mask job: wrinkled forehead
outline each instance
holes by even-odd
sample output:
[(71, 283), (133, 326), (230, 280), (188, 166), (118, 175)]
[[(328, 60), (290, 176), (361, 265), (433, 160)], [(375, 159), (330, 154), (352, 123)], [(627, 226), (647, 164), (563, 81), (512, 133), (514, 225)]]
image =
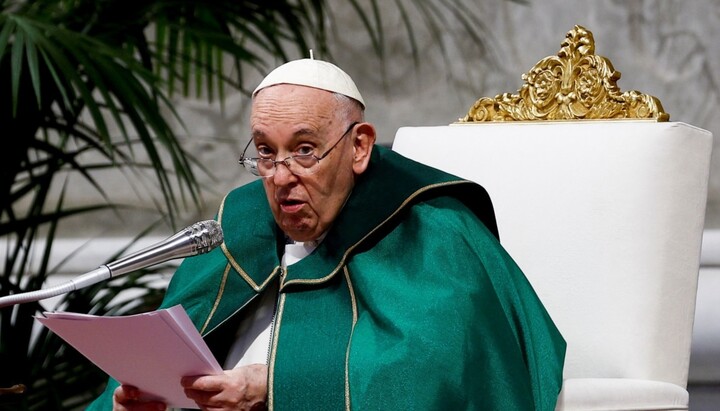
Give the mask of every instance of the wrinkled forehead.
[(338, 101), (332, 93), (314, 88), (304, 86), (281, 84), (260, 90), (253, 98), (251, 117), (251, 127), (268, 126), (277, 123), (309, 123), (318, 127), (333, 122), (339, 115)]

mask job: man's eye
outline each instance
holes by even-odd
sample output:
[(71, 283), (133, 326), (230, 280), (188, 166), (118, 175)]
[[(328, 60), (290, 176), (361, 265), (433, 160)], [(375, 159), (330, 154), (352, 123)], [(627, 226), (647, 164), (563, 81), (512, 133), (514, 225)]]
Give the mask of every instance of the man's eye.
[(271, 151), (268, 147), (262, 146), (256, 148), (259, 156), (265, 158), (271, 157), (273, 155), (272, 150)]
[(302, 146), (295, 150), (295, 154), (298, 155), (310, 155), (314, 154), (314, 150), (313, 147), (307, 146)]

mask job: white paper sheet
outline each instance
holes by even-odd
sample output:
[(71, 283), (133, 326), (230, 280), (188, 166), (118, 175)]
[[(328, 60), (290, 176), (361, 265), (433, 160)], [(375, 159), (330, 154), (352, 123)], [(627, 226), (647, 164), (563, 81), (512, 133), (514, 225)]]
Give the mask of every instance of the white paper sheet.
[(106, 317), (75, 313), (47, 312), (35, 318), (62, 338), (109, 375), (124, 384), (132, 385), (149, 394), (149, 398), (163, 400), (169, 407), (188, 408), (198, 408), (196, 404), (185, 396), (179, 380), (184, 376), (221, 374), (223, 371), (182, 307), (177, 305), (170, 308), (131, 316)]

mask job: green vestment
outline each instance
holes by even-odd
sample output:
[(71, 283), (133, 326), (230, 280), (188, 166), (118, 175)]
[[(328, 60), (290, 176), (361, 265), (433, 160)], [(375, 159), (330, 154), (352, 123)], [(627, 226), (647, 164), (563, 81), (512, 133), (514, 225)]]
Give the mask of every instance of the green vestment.
[[(285, 239), (275, 223), (259, 180), (228, 193), (217, 215), (225, 235), (224, 244), (209, 253), (186, 259), (173, 277), (162, 306), (182, 304), (218, 357), (233, 340), (235, 321), (272, 282), (279, 281), (280, 291), (269, 359), (269, 407), (276, 410), (553, 410), (561, 386), (565, 344), (527, 279), (498, 241), (492, 204), (485, 190), (478, 185), (414, 162), (376, 145), (368, 170), (361, 176), (343, 210), (315, 252), (283, 271), (280, 263)], [(111, 380), (105, 392), (89, 409), (108, 410), (116, 383)]]

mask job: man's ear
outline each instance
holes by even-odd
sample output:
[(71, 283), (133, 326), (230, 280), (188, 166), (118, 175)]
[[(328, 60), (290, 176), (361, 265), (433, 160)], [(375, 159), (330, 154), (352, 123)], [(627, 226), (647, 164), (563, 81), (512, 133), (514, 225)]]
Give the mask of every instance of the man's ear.
[(353, 139), (353, 170), (356, 175), (362, 174), (366, 170), (369, 163), (372, 151), (376, 138), (376, 132), (374, 126), (370, 123), (363, 122), (355, 126), (355, 131)]

